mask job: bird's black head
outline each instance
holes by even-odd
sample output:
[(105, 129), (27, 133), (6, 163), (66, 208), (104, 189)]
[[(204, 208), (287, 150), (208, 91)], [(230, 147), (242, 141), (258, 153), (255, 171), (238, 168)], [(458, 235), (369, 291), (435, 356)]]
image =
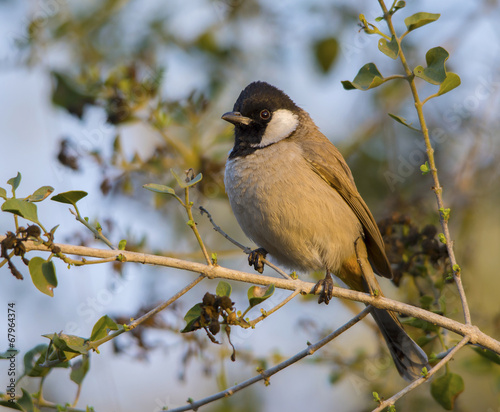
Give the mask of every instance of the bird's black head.
[(300, 110), (286, 94), (277, 88), (267, 83), (258, 81), (251, 83), (242, 91), (235, 104), (232, 112), (225, 113), (221, 118), (235, 125), (235, 145), (229, 158), (248, 155), (259, 149), (266, 147), (290, 136), (298, 127)]

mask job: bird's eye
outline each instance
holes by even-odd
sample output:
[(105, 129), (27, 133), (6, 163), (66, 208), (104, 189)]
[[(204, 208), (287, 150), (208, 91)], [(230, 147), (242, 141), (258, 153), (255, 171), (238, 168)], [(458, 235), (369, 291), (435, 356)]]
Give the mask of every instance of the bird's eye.
[(261, 119), (266, 120), (267, 120), (271, 117), (271, 113), (266, 109), (265, 109), (261, 111), (260, 114)]

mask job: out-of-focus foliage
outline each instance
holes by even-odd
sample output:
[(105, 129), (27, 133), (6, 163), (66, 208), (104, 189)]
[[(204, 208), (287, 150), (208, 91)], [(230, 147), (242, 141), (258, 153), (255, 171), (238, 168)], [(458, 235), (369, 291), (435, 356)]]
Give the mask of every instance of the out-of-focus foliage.
[[(36, 10), (17, 42), (24, 65), (44, 71), (51, 80), (52, 104), (84, 123), (90, 111), (100, 111), (114, 137), (89, 148), (74, 135), (55, 136), (57, 160), (64, 167), (83, 174), (90, 161), (99, 166), (99, 186), (103, 196), (128, 196), (143, 200), (155, 195), (155, 206), (164, 212), (160, 217), (168, 220), (173, 209), (166, 196), (151, 194), (141, 187), (146, 183), (176, 184), (168, 170), (192, 168), (205, 177), (196, 187), (199, 202), (208, 199), (225, 203), (223, 171), (226, 155), (232, 144), (232, 130), (217, 119), (233, 105), (236, 91), (254, 79), (254, 72), (265, 73), (275, 79), (292, 70), (299, 60), (314, 68), (309, 72), (327, 83), (339, 69), (352, 74), (352, 88), (370, 89), (381, 83), (386, 73), (398, 72), (399, 66), (364, 66), (355, 77), (358, 68), (349, 60), (367, 51), (352, 40), (357, 34), (358, 5), (352, 2), (309, 5), (307, 1), (297, 2), (295, 19), (283, 6), (255, 0), (200, 1), (189, 10), (178, 1), (153, 3), (118, 0), (83, 2), (55, 0)], [(405, 82), (390, 82), (361, 96), (370, 103), (344, 120), (352, 126), (340, 146), (354, 173), (360, 191), (377, 216), (387, 218), (380, 222), (391, 261), (395, 265), (400, 294), (412, 303), (451, 317), (460, 312), (460, 303), (448, 278), (450, 270), (436, 226), (438, 220), (428, 180), (420, 171), (425, 161), (425, 149), (414, 131), (400, 124), (413, 126), (417, 123)], [(466, 285), (471, 297), (472, 316), (485, 331), (498, 339), (500, 313), (495, 302), (492, 250), (499, 232), (498, 200), (499, 157), (498, 132), (498, 72), (465, 76), (475, 69), (438, 51), (426, 56), (429, 45), (425, 36), (405, 39), (406, 55), (421, 68), (414, 75), (424, 80), (438, 76), (441, 85), (448, 76), (444, 64), (474, 86), (465, 92), (442, 100), (426, 112), (447, 201), (452, 207), (451, 223)], [(385, 351), (352, 353), (335, 343), (312, 361), (330, 369), (331, 383), (351, 382), (354, 396), (367, 396), (374, 390), (387, 395), (397, 387), (391, 363)], [(489, 406), (499, 401), (489, 390), (480, 401), (477, 396), (485, 387), (470, 381), (463, 372), (486, 380), (499, 391), (500, 373), (495, 362), (470, 351), (455, 364), (466, 381), (465, 391), (457, 400), (457, 404)], [(158, 316), (133, 332), (131, 342), (112, 341), (118, 354), (128, 353), (127, 344), (139, 348), (139, 358), (155, 348), (143, 336), (152, 330), (173, 333), (181, 330), (186, 308), (173, 307), (171, 311), (179, 321), (163, 320)], [(203, 362), (205, 371), (217, 374), (221, 389), (228, 386), (224, 370), (219, 370), (206, 354), (212, 347), (202, 335), (183, 334), (185, 348), (180, 377), (192, 361)], [(414, 319), (404, 319), (422, 346), (430, 353), (439, 353), (452, 344), (456, 337)], [(454, 56), (469, 39), (462, 25), (480, 25), (482, 15), (498, 13), (495, 2), (479, 2), (478, 12), (439, 39)], [(122, 136), (138, 124), (142, 127), (135, 137), (139, 143), (147, 133), (147, 145), (154, 146), (147, 156), (127, 151)], [(42, 266), (48, 262), (34, 261), (35, 285), (50, 294), (58, 282)], [(402, 401), (402, 410), (437, 410), (427, 391)], [(261, 368), (281, 360), (283, 353), (258, 357), (241, 349), (237, 360)], [(390, 65), (399, 52), (392, 39), (372, 46)], [(318, 339), (324, 336), (325, 330), (310, 317), (296, 327)], [(446, 374), (432, 388), (446, 387), (452, 399), (463, 388)], [(11, 201), (11, 211), (29, 207), (26, 216), (35, 222), (39, 219), (32, 201)], [(39, 371), (47, 345), (25, 355), (25, 361)], [(213, 314), (201, 322), (202, 309), (193, 320), (197, 328), (219, 323), (219, 305)], [(127, 250), (148, 251), (156, 248), (143, 239), (128, 239)], [(121, 324), (148, 311), (149, 303), (134, 313), (124, 314), (109, 322)], [(72, 375), (80, 383), (88, 366), (85, 359)], [(76, 234), (74, 243), (89, 244), (94, 240), (91, 234)], [(424, 20), (404, 21), (410, 31), (422, 26)], [(420, 30), (431, 30), (449, 18), (444, 11), (440, 20)], [(243, 410), (241, 405), (229, 399), (226, 410)], [(497, 57), (484, 58), (489, 67), (498, 67)], [(106, 229), (113, 234), (115, 228), (111, 211)], [(16, 236), (27, 236), (21, 231), (10, 236), (13, 250), (17, 243)], [(457, 86), (456, 78), (451, 77), (445, 92)], [(300, 54), (301, 59), (291, 60), (290, 50)], [(123, 265), (116, 261), (113, 268), (120, 274)], [(52, 335), (62, 348), (65, 339)], [(221, 348), (222, 357), (229, 357), (227, 347)], [(343, 99), (339, 83), (337, 99)], [(436, 20), (431, 13), (426, 24)], [(179, 240), (186, 233), (178, 230)]]

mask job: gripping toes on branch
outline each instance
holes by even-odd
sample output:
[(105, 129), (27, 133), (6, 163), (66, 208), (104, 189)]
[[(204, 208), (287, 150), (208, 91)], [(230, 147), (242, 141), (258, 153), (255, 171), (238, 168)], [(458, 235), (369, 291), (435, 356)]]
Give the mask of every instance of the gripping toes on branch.
[(312, 294), (316, 294), (316, 293), (321, 287), (322, 289), (319, 295), (318, 303), (320, 304), (324, 302), (327, 306), (328, 305), (333, 295), (333, 289), (334, 283), (330, 273), (326, 272), (325, 278), (318, 281), (311, 291)]
[(248, 258), (249, 265), (254, 267), (255, 270), (260, 273), (263, 273), (264, 267), (264, 263), (263, 261), (266, 257), (268, 252), (263, 248), (259, 248), (250, 252)]

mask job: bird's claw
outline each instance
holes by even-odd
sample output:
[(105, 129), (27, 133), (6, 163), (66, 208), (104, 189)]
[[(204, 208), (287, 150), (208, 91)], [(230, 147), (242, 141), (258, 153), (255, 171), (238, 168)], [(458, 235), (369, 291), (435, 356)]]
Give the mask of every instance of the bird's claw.
[(248, 258), (249, 265), (254, 267), (255, 270), (260, 273), (263, 273), (264, 268), (264, 264), (263, 260), (267, 255), (268, 252), (264, 249), (263, 248), (259, 248), (250, 252)]
[(318, 281), (311, 291), (314, 295), (321, 288), (322, 290), (319, 295), (318, 303), (320, 304), (324, 302), (327, 306), (328, 305), (333, 295), (333, 291), (334, 283), (331, 276), (328, 272), (325, 276), (325, 278)]

